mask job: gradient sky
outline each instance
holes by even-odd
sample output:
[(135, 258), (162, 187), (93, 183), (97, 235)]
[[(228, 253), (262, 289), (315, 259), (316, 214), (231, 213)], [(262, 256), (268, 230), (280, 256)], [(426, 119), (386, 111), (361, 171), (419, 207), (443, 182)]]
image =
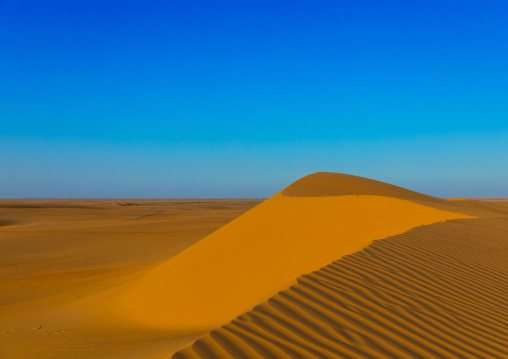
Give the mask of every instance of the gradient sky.
[(373, 178), (432, 195), (444, 197), (508, 196), (508, 2), (500, 1), (214, 1), (0, 0), (0, 197), (268, 197), (299, 178), (314, 171), (334, 171)]

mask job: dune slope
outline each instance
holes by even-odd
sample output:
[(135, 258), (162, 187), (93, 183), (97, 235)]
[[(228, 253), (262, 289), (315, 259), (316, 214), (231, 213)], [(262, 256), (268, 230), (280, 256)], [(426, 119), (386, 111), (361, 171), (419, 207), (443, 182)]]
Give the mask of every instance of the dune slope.
[(266, 302), (206, 336), (174, 355), (174, 359), (195, 358), (471, 358), (508, 358), (508, 217), (456, 220), (418, 227), (399, 235), (376, 241), (365, 249), (334, 262), (310, 274), (299, 277), (296, 284), (274, 296)]
[(441, 199), (416, 192), (400, 187), (379, 181), (357, 176), (339, 173), (325, 172), (317, 172), (304, 177), (298, 180), (284, 189), (281, 193), (286, 196), (297, 197), (313, 197), (334, 196), (357, 195), (373, 195), (397, 198), (402, 199), (442, 203), (447, 202)]
[(73, 303), (85, 302), (96, 293), (124, 284), (156, 267), (254, 206), (259, 201), (245, 200), (173, 200), (169, 199), (83, 200), (42, 200), (31, 199), (27, 200), (0, 200), (0, 359), (103, 359), (154, 358), (185, 346), (197, 338), (196, 336), (174, 338), (167, 331), (133, 326), (116, 325), (106, 318), (97, 318), (89, 325), (78, 320), (68, 321), (80, 311)]
[[(408, 200), (413, 199), (437, 204), (440, 200), (376, 181), (340, 174), (339, 186), (347, 189), (344, 195), (338, 196), (338, 192), (329, 186), (335, 174), (317, 173), (297, 182), (220, 229), (144, 276), (126, 286), (109, 292), (97, 298), (98, 316), (116, 316), (116, 320), (124, 320), (143, 326), (165, 328), (181, 335), (208, 331), (218, 327), (293, 284), (300, 275), (312, 272), (337, 259), (362, 249), (374, 240), (398, 234), (417, 226), (469, 216), (457, 213), (452, 213)], [(322, 188), (318, 196), (302, 196), (316, 188)], [(285, 194), (292, 190), (292, 196)]]

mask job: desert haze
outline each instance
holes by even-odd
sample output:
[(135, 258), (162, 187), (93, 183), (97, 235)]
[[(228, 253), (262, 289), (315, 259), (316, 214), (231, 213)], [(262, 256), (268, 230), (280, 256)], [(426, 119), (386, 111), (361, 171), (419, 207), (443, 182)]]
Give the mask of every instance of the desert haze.
[(320, 172), (302, 178), (265, 201), (251, 199), (223, 200), (0, 200), (0, 358), (10, 358), (310, 358), (507, 358), (508, 350), (508, 199), (440, 199), (374, 180), (344, 174)]

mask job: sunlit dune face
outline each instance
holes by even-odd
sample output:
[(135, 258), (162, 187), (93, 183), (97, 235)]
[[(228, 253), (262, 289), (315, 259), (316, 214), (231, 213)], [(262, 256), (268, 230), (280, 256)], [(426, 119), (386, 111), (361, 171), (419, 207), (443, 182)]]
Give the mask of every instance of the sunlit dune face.
[[(335, 175), (318, 173), (304, 178), (219, 230), (145, 276), (123, 288), (100, 297), (101, 303), (110, 303), (114, 310), (100, 311), (101, 315), (112, 314), (149, 326), (154, 326), (191, 333), (219, 326), (292, 284), (299, 275), (316, 270), (336, 259), (362, 249), (374, 240), (404, 232), (414, 227), (457, 218), (471, 218), (464, 214), (448, 212), (402, 199), (387, 196), (362, 194), (356, 195), (327, 195)], [(378, 193), (413, 197), (419, 200), (432, 198), (393, 186), (353, 176), (339, 175), (339, 185), (345, 185), (348, 193), (356, 190), (360, 193)], [(309, 193), (309, 188), (316, 189), (322, 180), (324, 189), (319, 196), (296, 197), (295, 194)], [(358, 189), (353, 186), (358, 181)], [(291, 196), (285, 195), (291, 190)]]
[(504, 288), (506, 280), (508, 217), (446, 221), (415, 228), (403, 234), (376, 241), (365, 249), (329, 264), (317, 271), (299, 277), (294, 285), (206, 336), (174, 355), (174, 359), (248, 357), (387, 358), (503, 358), (508, 356), (508, 333), (505, 329), (508, 318)]

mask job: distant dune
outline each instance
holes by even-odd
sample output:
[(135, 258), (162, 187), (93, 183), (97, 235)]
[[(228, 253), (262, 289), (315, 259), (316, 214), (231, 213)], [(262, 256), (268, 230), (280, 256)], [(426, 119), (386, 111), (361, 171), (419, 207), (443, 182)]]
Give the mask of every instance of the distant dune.
[[(508, 305), (505, 298), (508, 293), (508, 206), (502, 201), (443, 200), (367, 178), (335, 173), (320, 172), (304, 177), (194, 244), (155, 266), (126, 276), (54, 306), (39, 316), (40, 320), (96, 337), (86, 353), (105, 358), (165, 358), (180, 348), (174, 358), (508, 358)], [(153, 208), (149, 211), (136, 210), (137, 214), (124, 223), (145, 223), (167, 215), (177, 225), (180, 217), (184, 227), (191, 224), (182, 211), (174, 218), (168, 210)], [(133, 258), (143, 248), (139, 240), (131, 243), (132, 248), (117, 247)], [(87, 217), (90, 203), (65, 204)], [(119, 334), (108, 352), (106, 342), (99, 344), (110, 332)], [(132, 206), (115, 206), (134, 212)], [(128, 229), (118, 238), (129, 237)]]

